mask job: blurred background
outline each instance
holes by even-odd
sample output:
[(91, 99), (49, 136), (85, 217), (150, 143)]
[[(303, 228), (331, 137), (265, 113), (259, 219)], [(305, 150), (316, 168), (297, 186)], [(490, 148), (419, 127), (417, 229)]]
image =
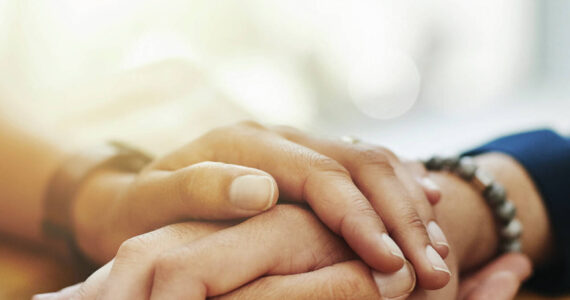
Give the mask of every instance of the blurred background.
[[(501, 134), (539, 127), (550, 127), (570, 135), (570, 1), (504, 0), (455, 1), (367, 0), (340, 1), (294, 0), (99, 0), (83, 1), (61, 0), (0, 0), (0, 113), (18, 126), (29, 127), (73, 148), (114, 138), (124, 140), (160, 154), (186, 143), (211, 128), (244, 119), (252, 119), (269, 124), (286, 124), (331, 137), (349, 134), (386, 146), (406, 157), (423, 157), (436, 153), (454, 153)], [(32, 292), (52, 290), (74, 282), (66, 267), (35, 252), (18, 250), (0, 237), (0, 299), (28, 299)]]
[(96, 1), (48, 0), (0, 0), (0, 108), (14, 120), (64, 138), (67, 143), (83, 144), (113, 137), (137, 143), (155, 152), (164, 152), (188, 141), (211, 127), (247, 118), (270, 124), (287, 124), (320, 134), (334, 136), (350, 134), (385, 145), (406, 156), (426, 156), (432, 153), (455, 152), (502, 133), (547, 126), (570, 133), (570, 20), (570, 1), (505, 0), (457, 1), (450, 0), (410, 1), (357, 0), (353, 1), (278, 0), (100, 0)]

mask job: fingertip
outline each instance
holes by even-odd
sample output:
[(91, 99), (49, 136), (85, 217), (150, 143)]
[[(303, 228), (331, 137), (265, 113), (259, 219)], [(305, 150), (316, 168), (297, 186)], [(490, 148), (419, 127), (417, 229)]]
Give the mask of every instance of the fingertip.
[(435, 205), (440, 202), (441, 196), (441, 190), (438, 184), (436, 184), (433, 180), (428, 177), (422, 177), (417, 179), (417, 180), (422, 188), (430, 204)]
[(405, 261), (403, 253), (398, 246), (389, 235), (373, 227), (366, 223), (361, 223), (363, 219), (346, 217), (341, 228), (341, 234), (349, 245), (364, 262), (374, 270), (385, 273), (391, 273), (400, 270), (404, 265)]
[(431, 271), (429, 275), (422, 274), (418, 274), (418, 285), (422, 288), (426, 290), (435, 290), (440, 289), (446, 286), (450, 282), (451, 278), (451, 273), (443, 269), (440, 269)]
[(428, 263), (429, 261), (429, 266), (424, 266), (420, 265), (416, 266), (416, 270), (418, 274), (418, 284), (423, 288), (427, 290), (433, 290), (442, 288), (448, 284), (451, 278), (451, 272), (443, 259), (435, 249), (430, 245), (426, 246), (425, 255)]
[(438, 224), (434, 221), (429, 221), (426, 227), (427, 232), (435, 250), (438, 252), (441, 257), (445, 259), (449, 253), (449, 249), (450, 247), (446, 237), (443, 231)]
[(439, 242), (440, 243), (434, 243), (433, 247), (443, 259), (447, 258), (447, 255), (448, 257), (450, 251), (449, 246), (448, 244)]
[(383, 299), (404, 299), (414, 290), (416, 283), (416, 279), (414, 270), (410, 263), (406, 262), (404, 266), (399, 270), (393, 273), (382, 273), (372, 270), (372, 276)]
[(397, 271), (403, 268), (406, 261), (404, 257), (403, 253), (399, 247), (387, 233), (381, 233), (378, 241), (376, 241), (377, 253), (366, 253), (368, 257), (362, 257), (365, 262), (373, 269), (385, 273), (392, 273)]

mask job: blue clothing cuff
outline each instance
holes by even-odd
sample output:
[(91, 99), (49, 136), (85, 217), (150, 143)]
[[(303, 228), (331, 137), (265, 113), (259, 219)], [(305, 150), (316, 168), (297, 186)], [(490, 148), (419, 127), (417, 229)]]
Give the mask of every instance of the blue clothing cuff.
[(557, 255), (552, 264), (534, 272), (533, 277), (527, 282), (528, 286), (541, 292), (552, 293), (561, 293), (570, 291), (570, 139), (564, 138), (550, 130), (537, 130), (500, 138), (482, 146), (464, 153), (463, 155), (475, 155), (487, 152), (501, 152), (511, 156), (524, 166), (534, 181), (547, 208), (555, 239)]

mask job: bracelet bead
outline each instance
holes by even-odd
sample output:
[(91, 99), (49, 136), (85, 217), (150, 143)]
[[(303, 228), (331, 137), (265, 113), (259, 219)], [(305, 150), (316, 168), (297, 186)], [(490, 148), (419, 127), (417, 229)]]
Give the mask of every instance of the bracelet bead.
[(451, 170), (456, 169), (459, 164), (459, 162), (460, 158), (457, 156), (452, 156), (454, 157), (443, 158), (443, 160), (442, 165), (444, 169)]
[(522, 233), (522, 224), (516, 219), (512, 219), (507, 226), (502, 228), (500, 232), (501, 236), (505, 239), (510, 240), (521, 238), (520, 237)]
[(500, 221), (504, 224), (507, 224), (515, 217), (516, 213), (516, 208), (514, 205), (511, 201), (505, 201), (494, 210), (495, 214), (499, 220)]
[(475, 189), (481, 192), (484, 198), (492, 210), (498, 226), (498, 234), (501, 240), (499, 248), (501, 252), (522, 252), (522, 244), (520, 239), (523, 229), (522, 224), (516, 218), (516, 208), (512, 201), (507, 200), (507, 193), (505, 188), (499, 183), (495, 181), (492, 175), (478, 168), (474, 160), (469, 157), (464, 157), (460, 158), (456, 157), (444, 158), (435, 156), (423, 162), (427, 170), (434, 171), (447, 170), (456, 174), (473, 185)]
[(425, 163), (427, 168), (431, 170), (440, 170), (444, 167), (443, 166), (444, 161), (442, 157), (436, 156), (434, 156), (431, 158)]
[(515, 252), (522, 252), (522, 245), (520, 241), (521, 240), (515, 239), (517, 240), (513, 240), (502, 243), (500, 247), (500, 251), (504, 253)]
[(459, 164), (456, 170), (459, 176), (466, 180), (471, 180), (474, 176), (477, 169), (476, 165), (472, 159), (468, 157), (464, 157), (460, 159)]
[(495, 207), (500, 205), (506, 201), (506, 196), (507, 196), (505, 188), (500, 184), (496, 182), (493, 182), (489, 187), (488, 189), (483, 192), (484, 196), (489, 203), (492, 207)]
[(481, 192), (485, 192), (492, 185), (494, 181), (493, 177), (482, 169), (477, 169), (473, 178), (473, 183), (475, 187), (476, 188)]

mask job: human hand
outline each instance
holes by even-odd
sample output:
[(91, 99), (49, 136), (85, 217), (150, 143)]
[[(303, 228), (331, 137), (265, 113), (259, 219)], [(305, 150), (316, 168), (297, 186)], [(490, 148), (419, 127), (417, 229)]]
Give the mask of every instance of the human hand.
[[(530, 261), (520, 254), (507, 254), (466, 278), (461, 284), (457, 296), (457, 263), (452, 252), (447, 260), (454, 274), (450, 284), (438, 291), (414, 290), (413, 267), (408, 263), (396, 273), (383, 275), (372, 275), (370, 268), (361, 262), (338, 237), (331, 234), (309, 211), (291, 205), (280, 205), (272, 210), (234, 227), (223, 230), (230, 224), (191, 222), (171, 225), (132, 239), (124, 243), (115, 259), (92, 275), (85, 283), (68, 288), (58, 293), (39, 296), (34, 299), (203, 299), (208, 295), (220, 300), (246, 299), (402, 299), (408, 296), (412, 299), (453, 299), (484, 300), (491, 294), (498, 300), (512, 299), (521, 283), (530, 273)], [(260, 278), (250, 283), (245, 284), (255, 278)]]
[[(138, 175), (108, 172), (96, 176), (87, 182), (80, 192), (74, 209), (77, 239), (82, 250), (90, 257), (99, 262), (103, 262), (111, 258), (120, 244), (128, 238), (170, 224), (189, 219), (221, 219), (245, 217), (258, 213), (274, 205), (279, 193), (282, 199), (308, 203), (322, 221), (334, 232), (342, 236), (353, 250), (373, 269), (386, 273), (401, 269), (404, 265), (404, 256), (413, 264), (420, 286), (431, 289), (440, 288), (449, 281), (450, 275), (442, 259), (449, 251), (445, 237), (437, 225), (429, 201), (437, 198), (437, 192), (420, 186), (415, 179), (401, 164), (397, 157), (384, 148), (363, 144), (349, 144), (338, 141), (314, 138), (292, 129), (283, 127), (269, 129), (254, 123), (242, 123), (237, 125), (216, 129), (180, 149), (154, 162)], [(237, 189), (233, 187), (240, 175), (260, 175)], [(232, 196), (235, 190), (245, 192), (245, 210)], [(211, 209), (202, 209), (203, 203), (215, 202)], [(388, 231), (397, 243), (390, 238)]]
[[(492, 219), (492, 215), (482, 197), (468, 184), (452, 175), (444, 174), (430, 174), (442, 188), (442, 202), (435, 207), (438, 218), (449, 237), (453, 251), (447, 260), (454, 274), (458, 274), (457, 267), (452, 259), (456, 257), (459, 269), (472, 269), (478, 267), (483, 262), (488, 260), (496, 248), (497, 241)], [(357, 270), (354, 274), (367, 274), (361, 270), (367, 268), (360, 262), (347, 262), (335, 266), (327, 267), (307, 273), (307, 275), (299, 274), (284, 276), (267, 276), (257, 280), (225, 296), (256, 295), (271, 299), (270, 295), (286, 295), (300, 299), (312, 299), (322, 293), (335, 291), (339, 293), (339, 298), (350, 298), (349, 288), (357, 289), (362, 299), (379, 297), (373, 288), (375, 283), (371, 280), (362, 281), (362, 276), (345, 274), (341, 278), (342, 282), (335, 281), (335, 270)], [(493, 287), (493, 293), (500, 295), (512, 295), (524, 277), (528, 275), (525, 271), (525, 262), (520, 263), (520, 256), (518, 261), (509, 259), (506, 265), (502, 257), (497, 264), (492, 264), (487, 268), (473, 276), (467, 278), (461, 288), (461, 297), (483, 295)], [(488, 155), (481, 162), (490, 168), (496, 167), (508, 172), (496, 175), (509, 186), (529, 187), (532, 183), (523, 176), (519, 176), (521, 169), (512, 164), (512, 160), (503, 160), (504, 163), (499, 162), (496, 155)], [(534, 203), (540, 203), (540, 198), (535, 195), (527, 199), (524, 198), (537, 193), (531, 190), (511, 188), (514, 199), (521, 200), (525, 208), (534, 208)], [(428, 296), (447, 291), (451, 294), (441, 295), (437, 299), (455, 298), (454, 288), (457, 289), (454, 275), (452, 283), (443, 290), (426, 292)], [(500, 290), (496, 290), (497, 286), (490, 284), (493, 280), (484, 280), (487, 275), (493, 275), (487, 278), (498, 278), (504, 282)], [(328, 285), (317, 285), (320, 281), (308, 275), (324, 274), (325, 270), (328, 275), (323, 277), (324, 283), (336, 283)], [(525, 216), (526, 209), (522, 213), (523, 221), (542, 223), (531, 216)], [(527, 238), (532, 241), (536, 239), (535, 235), (542, 233), (530, 231)], [(511, 270), (519, 280), (513, 280), (513, 276), (500, 271), (502, 267), (505, 272)], [(289, 287), (278, 294), (279, 286)], [(534, 248), (533, 243), (528, 243), (526, 249)], [(359, 282), (368, 284), (369, 288), (365, 289)], [(533, 256), (540, 256), (538, 250), (534, 250)], [(473, 282), (480, 286), (473, 290)], [(104, 269), (96, 274), (105, 274)], [(97, 282), (91, 279), (87, 282)], [(283, 279), (282, 285), (278, 279)], [(536, 212), (532, 209), (527, 212)], [(309, 286), (308, 282), (315, 283)], [(457, 205), (460, 200), (462, 205)], [(322, 290), (317, 288), (323, 286)]]
[[(203, 299), (207, 296), (221, 295), (263, 275), (302, 273), (356, 257), (340, 238), (333, 234), (308, 210), (292, 205), (279, 205), (269, 211), (252, 218), (238, 225), (224, 229), (227, 225), (202, 222), (189, 222), (170, 225), (149, 233), (130, 239), (122, 245), (115, 259), (96, 272), (84, 283), (56, 294), (45, 295), (36, 299)], [(412, 274), (408, 272), (406, 279), (413, 285)]]

